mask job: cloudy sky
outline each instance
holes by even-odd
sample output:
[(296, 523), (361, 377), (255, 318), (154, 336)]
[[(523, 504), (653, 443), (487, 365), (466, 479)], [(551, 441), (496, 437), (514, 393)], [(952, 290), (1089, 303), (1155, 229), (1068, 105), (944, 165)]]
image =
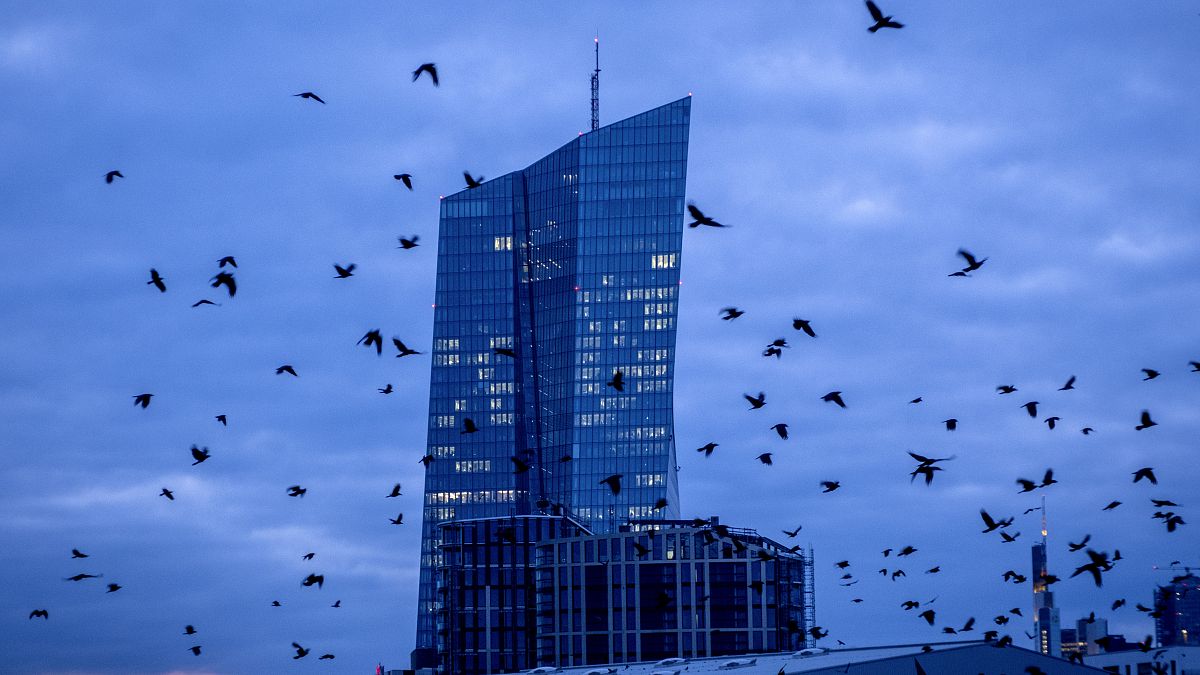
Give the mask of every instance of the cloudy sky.
[[(1029, 586), (1001, 583), (1003, 570), (1027, 571), (1038, 515), (1021, 512), (1048, 498), (1052, 571), (1065, 576), (1082, 561), (1065, 547), (1090, 532), (1093, 547), (1124, 556), (1099, 590), (1082, 576), (1055, 586), (1065, 625), (1093, 610), (1134, 640), (1153, 632), (1152, 622), (1130, 608), (1108, 611), (1117, 597), (1146, 604), (1172, 559), (1197, 564), (1198, 525), (1167, 534), (1148, 498), (1175, 498), (1190, 522), (1199, 484), (1200, 376), (1186, 364), (1200, 358), (1200, 196), (1200, 79), (1195, 2), (943, 3), (893, 0), (884, 7), (907, 27), (871, 35), (862, 3), (454, 3), (451, 9), (394, 2), (332, 3), (38, 3), (7, 6), (0, 31), (2, 230), (9, 270), (0, 284), (0, 572), (0, 669), (29, 673), (370, 672), (376, 663), (405, 667), (413, 637), (429, 357), (378, 358), (353, 344), (370, 327), (425, 351), (431, 343), (438, 196), (460, 189), (462, 169), (492, 177), (526, 166), (587, 128), (592, 34), (602, 36), (602, 123), (693, 93), (688, 197), (735, 228), (685, 233), (675, 393), (682, 510), (775, 535), (798, 525), (817, 556), (817, 622), (851, 646), (938, 640), (941, 627), (1031, 606)], [(909, 484), (909, 451), (956, 457), (929, 487)], [(231, 301), (205, 285), (223, 255), (237, 256), (239, 292)], [(1017, 543), (980, 534), (979, 508), (1016, 517)], [(972, 278), (950, 278), (961, 246), (989, 260)], [(1021, 496), (1014, 481), (1051, 467), (1059, 484)], [(896, 583), (875, 574), (896, 564), (881, 549), (917, 546)], [(940, 626), (930, 629), (899, 602), (934, 598)], [(436, 61), (443, 85), (410, 82), (411, 70)], [(778, 362), (758, 354), (776, 336), (794, 344)], [(860, 583), (843, 589), (833, 563), (845, 558)], [(1160, 485), (1131, 484), (1132, 471), (1154, 466)], [(750, 414), (740, 395), (762, 390), (768, 407)], [(334, 281), (332, 263), (358, 263), (353, 279)], [(816, 340), (790, 330), (793, 316), (812, 320)], [(191, 467), (190, 445), (209, 446), (213, 460)], [(399, 252), (394, 237), (417, 233), (424, 246)], [(299, 587), (309, 571), (327, 575), (324, 590)], [(166, 278), (167, 294), (145, 285), (152, 266)], [(313, 658), (292, 662), (292, 640), (314, 649)], [(819, 401), (828, 390), (843, 391), (846, 410)], [(717, 318), (727, 304), (747, 311), (734, 323)], [(415, 175), (412, 194), (390, 178), (401, 171)], [(712, 440), (721, 446), (708, 460), (691, 450)], [(774, 422), (790, 423), (792, 440), (773, 438)], [(154, 392), (149, 409), (133, 408), (132, 395)], [(1143, 408), (1160, 426), (1135, 432)], [(302, 500), (284, 494), (295, 483), (310, 489)], [(825, 479), (842, 481), (841, 491), (820, 494)], [(328, 105), (291, 97), (314, 90)], [(1037, 421), (1018, 407), (1039, 400)], [(63, 582), (81, 571), (104, 579)], [(273, 374), (290, 362), (300, 378)], [(382, 499), (396, 481), (406, 496)], [(774, 451), (773, 468), (752, 459)], [(202, 296), (223, 304), (193, 309)], [(1073, 374), (1077, 390), (1056, 391)]]

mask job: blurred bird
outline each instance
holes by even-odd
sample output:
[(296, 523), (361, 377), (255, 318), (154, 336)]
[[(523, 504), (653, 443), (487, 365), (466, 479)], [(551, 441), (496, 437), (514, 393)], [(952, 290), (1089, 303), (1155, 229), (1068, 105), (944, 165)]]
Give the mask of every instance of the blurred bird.
[(1037, 417), (1037, 409), (1038, 401), (1032, 401), (1024, 404), (1021, 407), (1025, 408), (1030, 417), (1035, 418)]
[(409, 348), (405, 343), (393, 336), (392, 340), (394, 347), (400, 352), (395, 356), (399, 358), (410, 355), (419, 355), (424, 353)]
[(308, 552), (302, 556), (302, 560), (309, 561), (313, 559), (315, 555), (315, 552)]
[(777, 434), (781, 439), (786, 440), (788, 439), (788, 424), (784, 423), (778, 423), (769, 428), (776, 431)]
[(1112, 501), (1101, 510), (1106, 511), (1112, 510), (1116, 508), (1123, 503), (1119, 501)]
[(227, 416), (224, 414), (215, 415), (215, 419), (224, 426), (227, 426)]
[(337, 264), (334, 264), (336, 275), (335, 279), (342, 279), (351, 277), (357, 266), (353, 262), (344, 267)]
[(1002, 395), (1009, 394), (1013, 393), (1017, 391), (1017, 387), (1010, 385), (1001, 385), (996, 387), (997, 392)]
[[(894, 21), (892, 16), (885, 16), (876, 4), (871, 0), (866, 0), (866, 5), (871, 16), (875, 22), (872, 26), (868, 28), (868, 32), (874, 33), (882, 28), (890, 28), (899, 29), (903, 27), (903, 24)], [(960, 250), (960, 254), (965, 252)]]
[(1195, 372), (1200, 373), (1200, 361), (1189, 361), (1189, 365), (1193, 368), (1190, 372)]
[(828, 493), (838, 489), (842, 486), (839, 481), (821, 481), (820, 485), (824, 488), (822, 491), (824, 493)]
[(1071, 574), (1072, 578), (1084, 572), (1088, 572), (1091, 574), (1096, 587), (1102, 587), (1102, 573), (1110, 570), (1112, 566), (1107, 554), (1102, 552), (1098, 552), (1088, 549), (1086, 552), (1090, 560), (1090, 562), (1080, 566)]
[(435, 87), (439, 86), (439, 82), (437, 69), (435, 63), (422, 63), (417, 69), (412, 72), (412, 81), (415, 83), (422, 73), (427, 73)]
[(1091, 535), (1087, 534), (1079, 543), (1068, 542), (1069, 551), (1074, 552), (1078, 551), (1086, 547), (1087, 543), (1091, 540)]
[(75, 548), (72, 548), (72, 559), (81, 559), (88, 558), (89, 556)]
[(1135, 430), (1143, 430), (1158, 424), (1152, 420), (1148, 409), (1141, 412), (1140, 425), (1135, 426)]
[(280, 601), (276, 600), (273, 600), (271, 606), (274, 607), (280, 607), (281, 605)]
[(768, 453), (763, 453), (755, 458), (763, 464), (769, 466), (773, 465), (772, 458), (773, 453), (766, 452)]
[(474, 422), (471, 418), (464, 418), (463, 423), (463, 429), (459, 434), (469, 434), (477, 432), (478, 428)]
[(293, 658), (294, 660), (302, 658), (309, 654), (311, 650), (303, 647), (299, 644), (293, 641), (292, 645), (295, 649), (297, 653)]
[(409, 250), (418, 246), (419, 236), (414, 234), (411, 238), (409, 238), (398, 236), (397, 239), (400, 244), (399, 248), (406, 250)]
[(212, 288), (218, 288), (222, 285), (226, 286), (230, 298), (235, 296), (237, 288), (236, 282), (232, 274), (224, 271), (220, 271), (210, 279)]
[(202, 647), (199, 645), (195, 645), (187, 649), (197, 656), (201, 655), (201, 651)]
[(405, 173), (393, 175), (394, 179), (400, 181), (411, 191), (413, 190), (412, 182), (411, 178), (412, 178), (411, 174)]
[(621, 489), (621, 479), (624, 474), (615, 474), (599, 481), (599, 484), (605, 484), (609, 486), (611, 492), (614, 496), (619, 494)]
[(822, 401), (834, 403), (843, 409), (847, 407), (842, 398), (840, 391), (832, 391), (821, 397)]
[(960, 256), (967, 262), (967, 266), (961, 269), (965, 275), (980, 268), (989, 258), (985, 258), (977, 260), (970, 252), (960, 248), (957, 253)]
[(777, 347), (769, 346), (762, 351), (762, 356), (767, 357), (773, 356), (779, 359), (782, 355), (782, 349)]
[(743, 394), (744, 398), (750, 403), (751, 407), (750, 409), (754, 410), (762, 408), (765, 404), (765, 394), (761, 391), (756, 398), (747, 394)]
[(317, 660), (328, 660), (335, 659), (335, 655), (330, 653), (326, 653), (317, 658), (319, 659)]
[(689, 228), (695, 228), (702, 225), (719, 228), (728, 227), (728, 225), (723, 224), (706, 215), (693, 204), (688, 204), (687, 209), (693, 221), (687, 224)]
[(195, 626), (190, 625), (186, 625), (183, 635), (193, 635), (197, 632), (194, 627)]
[(936, 614), (935, 610), (928, 609), (918, 615), (919, 617), (924, 619), (928, 624), (930, 626), (934, 626)]
[(737, 318), (743, 315), (745, 312), (735, 307), (725, 307), (720, 310), (720, 313), (724, 315), (721, 318), (722, 320), (729, 321)]
[(105, 173), (105, 180), (106, 184), (112, 184), (115, 178), (124, 178), (123, 174), (118, 170), (113, 170)]
[(952, 431), (956, 430), (958, 422), (957, 418), (950, 418), (942, 421), (948, 431)]
[(119, 591), (122, 587), (121, 585), (114, 583), (108, 583), (106, 593), (111, 593)]
[(1095, 432), (1094, 428), (1089, 427), (1085, 427), (1081, 429), (1081, 433), (1085, 436)]
[(980, 509), (980, 515), (985, 527), (982, 533), (989, 533), (995, 530), (1007, 527), (1013, 522), (1012, 518), (997, 520), (993, 519), (987, 511), (983, 509)]
[(303, 99), (307, 99), (315, 101), (322, 104), (325, 104), (325, 101), (313, 92), (306, 91), (301, 93), (295, 94), (292, 96), (296, 97), (300, 97)]
[(163, 487), (159, 496), (166, 497), (170, 501), (174, 501), (175, 498), (173, 492), (167, 488)]
[(150, 273), (151, 277), (147, 284), (155, 286), (160, 292), (166, 292), (165, 280), (160, 275), (155, 268), (151, 268)]
[(1146, 478), (1152, 485), (1157, 485), (1157, 479), (1151, 467), (1143, 467), (1133, 473), (1133, 482), (1137, 483)]
[(813, 338), (818, 337), (811, 326), (809, 320), (794, 318), (791, 326), (796, 330), (801, 331)]
[(225, 256), (217, 261), (219, 269), (224, 269), (227, 265), (237, 269), (238, 265), (234, 257), (235, 256)]
[(426, 454), (419, 459), (419, 463), (423, 465), (426, 469), (435, 459), (432, 454)]
[(393, 393), (394, 390), (392, 384), (388, 383), (384, 388), (377, 388), (378, 392), (385, 395)]
[(396, 483), (392, 489), (391, 493), (385, 496), (385, 498), (392, 498), (402, 496), (400, 483)]
[(797, 526), (796, 530), (783, 530), (783, 532), (787, 537), (792, 538), (796, 537), (801, 530), (802, 530), (802, 526)]
[(1151, 498), (1151, 502), (1156, 508), (1171, 507), (1179, 507), (1180, 505), (1176, 503), (1171, 500), (1160, 500)]
[(339, 608), (341, 607), (341, 603), (340, 599), (337, 599), (331, 606), (331, 608)]
[(718, 445), (720, 445), (716, 443), (710, 442), (696, 449), (699, 452), (703, 452), (706, 457), (710, 456)]
[(1016, 532), (1011, 534), (1005, 531), (1001, 531), (1000, 534), (1003, 543), (1013, 543), (1020, 536), (1020, 532)]
[(377, 355), (381, 355), (383, 343), (380, 331), (379, 329), (371, 329), (355, 344), (365, 345), (369, 349), (373, 344), (376, 349)]
[(1061, 420), (1061, 418), (1056, 416), (1052, 416), (1045, 419), (1044, 421), (1047, 425), (1050, 430), (1054, 429), (1057, 422)]
[(1066, 382), (1063, 386), (1059, 388), (1059, 391), (1066, 391), (1074, 389), (1074, 384), (1076, 380), (1076, 376), (1072, 375)]
[(509, 457), (514, 466), (513, 474), (518, 474), (527, 472), (532, 466), (518, 457)]
[(323, 588), (323, 583), (325, 579), (324, 575), (314, 574), (309, 574), (302, 582), (302, 586), (306, 587), (310, 587), (316, 584), (319, 588)]
[(140, 406), (145, 409), (149, 406), (151, 399), (154, 395), (149, 393), (143, 393), (133, 397), (135, 406)]
[(923, 402), (923, 398), (919, 396), (918, 397), (913, 399), (909, 401), (909, 404), (918, 404), (922, 402)]
[(195, 460), (192, 464), (192, 466), (198, 465), (211, 457), (208, 448), (204, 447), (203, 449), (199, 448), (195, 445), (191, 445), (191, 454)]
[(622, 371), (618, 369), (614, 373), (611, 379), (605, 384), (619, 392), (623, 392), (624, 387), (623, 380), (623, 375)]
[(211, 301), (207, 299), (201, 299), (191, 305), (192, 309), (203, 305), (207, 305), (220, 306), (220, 304)]
[(654, 510), (659, 510), (667, 508), (669, 504), (668, 500), (665, 498), (658, 498), (652, 508)]
[(390, 523), (394, 525), (403, 525), (403, 513), (399, 513), (395, 519), (389, 519)]
[(1156, 370), (1147, 368), (1142, 368), (1142, 372), (1146, 374), (1146, 377), (1142, 381), (1148, 381), (1159, 377), (1160, 373)]
[(307, 493), (307, 489), (302, 487), (298, 485), (294, 485), (287, 488), (287, 492), (288, 496), (295, 497), (302, 497)]
[(468, 171), (464, 171), (463, 174), (467, 189), (474, 189), (480, 187), (483, 183), (485, 179), (482, 175), (477, 178), (473, 177)]
[(293, 366), (289, 364), (286, 364), (281, 366), (276, 369), (275, 374), (279, 375), (280, 374), (286, 373), (290, 374), (295, 377), (299, 377)]

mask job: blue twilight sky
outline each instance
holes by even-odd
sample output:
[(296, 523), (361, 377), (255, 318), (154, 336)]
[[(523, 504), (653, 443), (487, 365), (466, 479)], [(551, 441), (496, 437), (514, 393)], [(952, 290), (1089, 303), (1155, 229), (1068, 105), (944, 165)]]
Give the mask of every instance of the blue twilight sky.
[[(785, 3), (256, 3), (7, 3), (0, 29), (2, 231), (8, 268), (0, 289), (0, 572), (0, 671), (30, 673), (370, 672), (376, 663), (405, 667), (413, 638), (429, 357), (379, 358), (354, 344), (371, 327), (427, 351), (431, 338), (438, 195), (460, 190), (462, 169), (492, 177), (526, 166), (586, 129), (592, 34), (602, 35), (601, 122), (611, 122), (693, 92), (688, 196), (734, 229), (685, 232), (675, 397), (683, 511), (776, 535), (799, 524), (816, 553), (818, 623), (851, 646), (940, 639), (940, 627), (1031, 606), (1029, 586), (1001, 583), (1004, 569), (1027, 572), (1038, 516), (1013, 482), (1053, 467), (1060, 482), (1048, 489), (1052, 570), (1066, 577), (1083, 556), (1065, 547), (1090, 532), (1094, 547), (1124, 556), (1099, 590), (1081, 576), (1055, 586), (1065, 625), (1093, 610), (1134, 640), (1152, 632), (1152, 622), (1131, 608), (1171, 575), (1152, 568), (1177, 559), (1198, 565), (1200, 378), (1186, 363), (1200, 359), (1200, 196), (1200, 18), (1196, 2), (885, 2), (906, 28), (872, 35), (860, 1)], [(908, 451), (955, 458), (929, 487), (910, 484)], [(236, 255), (240, 293), (230, 301), (205, 285), (221, 256)], [(979, 508), (1016, 517), (1017, 543), (980, 534)], [(1171, 535), (1151, 517), (1150, 496), (1178, 500), (1187, 525)], [(990, 259), (971, 279), (950, 278), (961, 246)], [(934, 598), (940, 625), (930, 629), (899, 602)], [(896, 583), (875, 573), (897, 565), (881, 549), (917, 546)], [(436, 61), (443, 85), (410, 82), (411, 70)], [(776, 336), (794, 344), (778, 362), (758, 354)], [(1131, 471), (1153, 465), (1161, 484), (1131, 484)], [(740, 396), (762, 390), (769, 405), (752, 414)], [(358, 263), (353, 279), (334, 281), (332, 263)], [(211, 461), (191, 467), (190, 445), (210, 446)], [(812, 320), (817, 340), (791, 330), (793, 316)], [(845, 411), (818, 400), (830, 389), (845, 392)], [(394, 237), (418, 233), (423, 246), (400, 252)], [(145, 285), (152, 266), (166, 277), (167, 294)], [(309, 571), (327, 575), (324, 590), (300, 588)], [(842, 558), (860, 583), (838, 587)], [(733, 323), (717, 318), (727, 304), (747, 311)], [(1017, 406), (1032, 399), (1043, 403), (1036, 422)], [(401, 171), (415, 175), (411, 194), (390, 178)], [(156, 394), (147, 411), (130, 405), (142, 391)], [(692, 450), (711, 440), (721, 447), (707, 460)], [(790, 423), (792, 440), (774, 438), (773, 423)], [(76, 584), (61, 579), (82, 571), (105, 576)], [(1144, 408), (1160, 426), (1133, 430)], [(298, 380), (272, 372), (285, 362), (297, 367)], [(292, 483), (309, 488), (303, 500), (285, 496)], [(293, 662), (292, 640), (315, 652)], [(841, 491), (820, 494), (824, 479), (841, 480)], [(291, 97), (311, 89), (328, 105)], [(1022, 645), (1027, 622), (1007, 626)], [(399, 481), (405, 497), (382, 498)], [(752, 458), (774, 451), (773, 468)], [(223, 305), (191, 309), (204, 296)], [(1056, 391), (1073, 374), (1077, 390)], [(1144, 383), (1141, 367), (1163, 372)], [(1039, 418), (1062, 417), (1052, 432)]]

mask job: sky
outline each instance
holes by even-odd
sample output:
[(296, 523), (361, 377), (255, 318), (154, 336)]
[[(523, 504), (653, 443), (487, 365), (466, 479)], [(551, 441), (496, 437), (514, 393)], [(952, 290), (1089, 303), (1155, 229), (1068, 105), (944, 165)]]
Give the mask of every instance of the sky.
[[(379, 358), (354, 343), (372, 327), (427, 352), (431, 338), (439, 196), (461, 190), (463, 169), (491, 178), (527, 166), (588, 128), (592, 36), (601, 36), (601, 123), (612, 122), (692, 93), (688, 198), (732, 228), (685, 231), (675, 376), (681, 510), (814, 547), (817, 623), (851, 646), (930, 641), (974, 615), (980, 631), (1013, 606), (1031, 612), (1030, 586), (1001, 582), (1006, 568), (1026, 573), (1041, 514), (1023, 512), (1047, 497), (1051, 570), (1063, 578), (1086, 560), (1066, 547), (1091, 533), (1090, 547), (1123, 556), (1098, 589), (1083, 575), (1054, 585), (1065, 627), (1092, 611), (1133, 640), (1153, 633), (1153, 622), (1131, 608), (1172, 576), (1171, 560), (1200, 566), (1195, 507), (1200, 429), (1200, 332), (1200, 201), (1195, 188), (1200, 169), (1200, 17), (1195, 2), (950, 3), (890, 0), (883, 7), (906, 27), (872, 34), (861, 2), (452, 3), (10, 3), (0, 28), (1, 229), (9, 267), (0, 284), (0, 572), (0, 668), (25, 673), (371, 672), (376, 664), (405, 668), (413, 645), (429, 357)], [(952, 459), (929, 487), (909, 480), (909, 452)], [(1015, 518), (1016, 543), (981, 534), (979, 509)], [(1187, 524), (1170, 534), (1152, 515), (1151, 497), (1178, 501)], [(237, 297), (206, 286), (224, 255), (236, 256)], [(968, 278), (953, 278), (960, 246), (988, 261)], [(1021, 496), (1015, 483), (1053, 468), (1058, 484)], [(939, 625), (931, 628), (899, 603), (934, 599)], [(880, 551), (915, 546), (896, 582), (876, 573), (898, 565)], [(409, 80), (422, 62), (436, 62), (442, 86)], [(792, 345), (778, 361), (759, 354), (779, 336)], [(1151, 465), (1160, 484), (1131, 483), (1132, 471)], [(768, 406), (749, 413), (741, 394), (762, 391)], [(849, 560), (857, 585), (840, 587), (838, 561)], [(210, 447), (212, 460), (191, 466), (191, 445)], [(817, 339), (791, 330), (795, 317), (811, 320)], [(354, 262), (355, 276), (335, 281), (332, 265)], [(324, 589), (300, 587), (310, 571), (326, 575)], [(166, 294), (147, 285), (150, 267), (165, 277)], [(415, 234), (422, 246), (398, 251), (395, 237)], [(1158, 426), (1136, 432), (1140, 411), (1150, 410)], [(747, 314), (728, 323), (717, 312), (732, 304)], [(1021, 646), (1029, 621), (1006, 626)], [(692, 450), (712, 440), (721, 446), (707, 459)], [(841, 390), (846, 410), (819, 400)], [(131, 403), (142, 392), (156, 394), (146, 410)], [(821, 480), (840, 480), (838, 492), (822, 494)], [(293, 640), (314, 651), (295, 662)], [(412, 173), (412, 193), (391, 177)], [(1036, 421), (1018, 406), (1040, 401)], [(274, 375), (287, 362), (301, 377)], [(789, 423), (787, 442), (769, 427)], [(328, 104), (292, 97), (314, 91)], [(404, 497), (383, 498), (398, 481)], [(773, 451), (774, 467), (753, 459)]]

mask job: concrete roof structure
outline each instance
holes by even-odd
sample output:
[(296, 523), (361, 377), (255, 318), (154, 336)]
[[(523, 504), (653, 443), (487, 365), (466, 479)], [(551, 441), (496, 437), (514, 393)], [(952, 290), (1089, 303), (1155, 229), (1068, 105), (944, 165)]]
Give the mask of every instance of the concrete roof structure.
[[(657, 662), (562, 668), (541, 668), (525, 672), (534, 674), (593, 675), (686, 675), (735, 671), (740, 675), (843, 675), (975, 675), (1024, 675), (1040, 672), (1050, 675), (1077, 675), (1106, 672), (1093, 667), (1074, 664), (1015, 646), (998, 647), (982, 640), (841, 649), (813, 649), (794, 652), (688, 659), (669, 659)], [(1040, 670), (1026, 670), (1031, 666)]]

